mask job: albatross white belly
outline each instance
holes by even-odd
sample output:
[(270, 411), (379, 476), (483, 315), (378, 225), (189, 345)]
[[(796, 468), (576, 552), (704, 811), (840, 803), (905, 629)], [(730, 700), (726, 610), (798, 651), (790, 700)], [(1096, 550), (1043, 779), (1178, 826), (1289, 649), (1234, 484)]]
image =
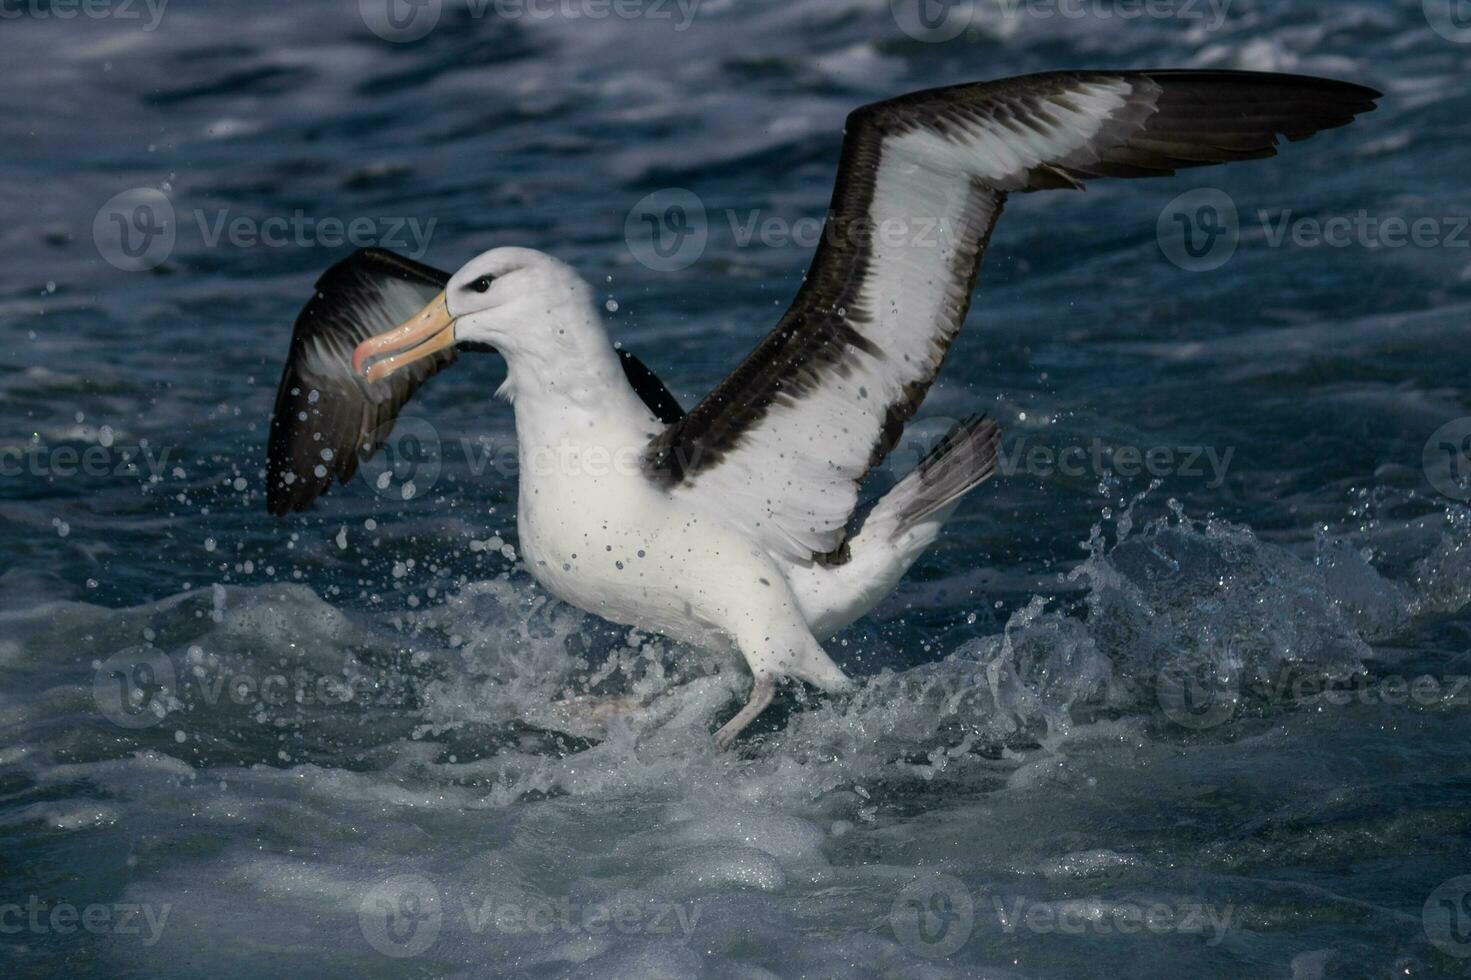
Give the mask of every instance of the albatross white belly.
[(735, 530), (683, 508), (643, 477), (638, 446), (620, 435), (619, 427), (605, 424), (566, 433), (551, 442), (522, 446), (518, 529), (523, 554), (534, 578), (558, 598), (614, 622), (663, 633), (681, 641), (702, 646), (729, 647), (731, 634), (742, 629), (739, 616), (754, 607), (792, 606), (789, 589), (777, 566), (759, 546)]

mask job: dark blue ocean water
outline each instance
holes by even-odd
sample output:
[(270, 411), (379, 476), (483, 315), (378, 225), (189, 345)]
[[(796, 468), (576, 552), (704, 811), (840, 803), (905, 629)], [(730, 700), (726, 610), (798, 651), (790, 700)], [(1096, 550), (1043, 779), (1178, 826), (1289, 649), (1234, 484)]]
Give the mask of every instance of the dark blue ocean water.
[[(1471, 975), (1471, 386), (1470, 23), (1447, 2), (951, 3), (783, 2), (421, 4), (286, 2), (0, 0), (0, 337), (0, 975), (23, 976), (1406, 977)], [(917, 428), (878, 483), (903, 470), (952, 417), (990, 410), (1006, 429), (1003, 474), (973, 496), (891, 599), (828, 646), (865, 688), (842, 704), (788, 690), (736, 755), (714, 757), (707, 737), (743, 682), (727, 663), (608, 625), (549, 599), (517, 564), (512, 428), (494, 357), (466, 357), (411, 405), (391, 459), (287, 522), (264, 514), (264, 434), (292, 320), (319, 272), (360, 244), (379, 242), (447, 269), (496, 244), (532, 245), (572, 262), (604, 295), (610, 329), (691, 405), (769, 328), (798, 285), (829, 190), (846, 111), (913, 88), (1054, 68), (1163, 66), (1290, 70), (1348, 78), (1385, 91), (1379, 112), (1265, 162), (1013, 200), (988, 255), (973, 313)], [(659, 713), (598, 743), (549, 728), (547, 703), (586, 692), (661, 695)]]

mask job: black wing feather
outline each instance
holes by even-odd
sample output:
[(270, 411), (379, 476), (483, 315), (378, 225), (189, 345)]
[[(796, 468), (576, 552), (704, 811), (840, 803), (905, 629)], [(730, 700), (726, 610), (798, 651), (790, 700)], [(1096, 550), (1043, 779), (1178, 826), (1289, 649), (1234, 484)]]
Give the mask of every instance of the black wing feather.
[(305, 509), (335, 481), (344, 483), (355, 474), (360, 458), (369, 458), (385, 441), (400, 410), (424, 382), (457, 359), (452, 346), (371, 385), (353, 374), (350, 355), (359, 343), (409, 317), (443, 289), (449, 274), (379, 248), (361, 249), (328, 269), (316, 283), (316, 292), (297, 318), (271, 421), (268, 446), (267, 506), (275, 516)]

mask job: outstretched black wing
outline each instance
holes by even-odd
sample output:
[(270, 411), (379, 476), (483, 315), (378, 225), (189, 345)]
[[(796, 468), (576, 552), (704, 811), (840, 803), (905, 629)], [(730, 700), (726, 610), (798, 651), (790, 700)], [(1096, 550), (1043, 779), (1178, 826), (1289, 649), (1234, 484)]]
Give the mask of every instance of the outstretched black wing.
[(276, 516), (305, 509), (335, 481), (345, 483), (356, 471), (361, 458), (367, 458), (384, 443), (400, 410), (424, 382), (457, 359), (453, 346), (412, 364), (380, 381), (369, 383), (353, 373), (350, 356), (359, 343), (410, 318), (442, 290), (450, 275), (379, 248), (359, 250), (330, 268), (316, 283), (316, 292), (297, 317), (271, 423), (268, 446), (267, 507)]
[(803, 562), (839, 548), (864, 475), (887, 454), (926, 394), (968, 311), (979, 265), (1008, 193), (1079, 186), (1092, 177), (1161, 177), (1179, 169), (1274, 155), (1279, 136), (1298, 141), (1371, 110), (1379, 93), (1353, 84), (1302, 76), (1220, 71), (1083, 71), (1048, 73), (918, 92), (859, 108), (849, 116), (827, 222), (809, 271), (789, 311), (749, 356), (682, 420), (654, 438), (645, 460), (648, 473), (697, 510), (753, 528), (769, 550)]

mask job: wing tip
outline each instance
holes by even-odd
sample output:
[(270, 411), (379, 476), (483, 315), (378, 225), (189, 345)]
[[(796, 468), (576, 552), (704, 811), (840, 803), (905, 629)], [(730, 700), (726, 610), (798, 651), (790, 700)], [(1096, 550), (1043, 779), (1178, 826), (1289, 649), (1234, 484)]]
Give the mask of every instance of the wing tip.
[(1351, 94), (1369, 100), (1376, 100), (1383, 97), (1383, 92), (1363, 84), (1325, 76), (1286, 72), (1262, 71), (1235, 69), (1213, 69), (1170, 68), (1166, 69), (1148, 69), (1123, 73), (1147, 76), (1157, 81), (1184, 80), (1206, 81), (1211, 79), (1235, 83), (1250, 82), (1281, 84), (1285, 83), (1347, 95)]
[[(1303, 115), (1307, 128), (1297, 132), (1281, 131), (1291, 142), (1305, 139), (1317, 132), (1346, 125), (1359, 115), (1375, 111), (1384, 94), (1377, 89), (1355, 82), (1322, 76), (1291, 73), (1203, 69), (1167, 69), (1137, 72), (1161, 86), (1165, 100), (1172, 91), (1199, 85), (1219, 85), (1225, 92), (1233, 88), (1243, 92), (1256, 88), (1260, 103), (1248, 99), (1244, 104), (1253, 108), (1278, 108)], [(1280, 103), (1277, 107), (1271, 103), (1274, 98)]]
[(266, 509), (269, 514), (279, 519), (287, 519), (291, 514), (302, 513), (310, 509), (318, 499), (330, 491), (334, 483), (330, 475), (324, 480), (306, 481), (299, 477), (290, 484), (278, 478), (268, 484)]

